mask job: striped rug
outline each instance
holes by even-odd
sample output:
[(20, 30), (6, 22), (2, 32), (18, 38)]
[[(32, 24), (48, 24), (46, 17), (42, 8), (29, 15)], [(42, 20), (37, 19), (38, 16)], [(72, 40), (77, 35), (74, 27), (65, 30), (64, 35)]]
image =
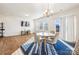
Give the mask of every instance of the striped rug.
[(22, 45), (21, 48), (25, 56), (26, 55), (72, 55), (73, 50), (74, 50), (72, 46), (69, 45), (65, 42), (61, 40), (57, 40), (57, 43), (55, 44), (51, 44), (47, 42), (46, 47), (44, 45), (44, 41), (42, 40), (40, 44), (40, 47), (38, 47), (38, 43), (36, 42), (37, 43), (32, 42), (28, 44)]

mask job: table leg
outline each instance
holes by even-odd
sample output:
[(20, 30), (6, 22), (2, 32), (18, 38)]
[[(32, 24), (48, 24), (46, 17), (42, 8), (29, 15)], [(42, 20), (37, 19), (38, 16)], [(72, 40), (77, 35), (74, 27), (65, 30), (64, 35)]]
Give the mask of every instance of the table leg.
[(36, 35), (34, 32), (34, 42), (36, 43), (37, 40)]
[(47, 54), (46, 49), (46, 41), (47, 37), (45, 35), (44, 40), (44, 46), (46, 54)]
[(44, 46), (46, 46), (46, 35), (44, 38)]
[(38, 47), (39, 51), (38, 49), (39, 53), (38, 51), (39, 55), (41, 55), (41, 51), (40, 48), (41, 50), (40, 45), (40, 36), (38, 36)]
[(38, 45), (40, 48), (40, 36), (38, 36)]

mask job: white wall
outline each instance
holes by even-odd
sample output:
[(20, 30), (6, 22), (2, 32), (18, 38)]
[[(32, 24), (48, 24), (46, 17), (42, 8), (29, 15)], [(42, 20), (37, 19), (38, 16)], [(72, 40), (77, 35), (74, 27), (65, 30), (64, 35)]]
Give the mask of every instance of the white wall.
[(77, 33), (76, 31), (78, 41), (79, 39), (79, 14), (76, 15), (77, 23), (76, 21), (77, 25), (76, 29)]
[[(53, 15), (52, 19), (53, 18), (54, 19), (50, 21), (52, 21), (59, 17), (63, 17), (64, 22), (67, 22), (65, 20), (67, 19), (64, 19), (66, 15), (67, 16), (71, 16), (72, 15), (76, 17), (76, 22), (78, 22), (74, 25), (76, 25), (75, 33), (74, 34), (76, 34), (76, 38), (75, 36), (74, 40), (71, 39), (72, 36), (70, 35), (66, 35), (68, 36), (67, 39), (69, 40), (66, 40), (71, 42), (78, 39), (79, 39), (79, 8), (77, 7), (75, 7), (75, 8), (61, 12), (57, 14)], [(66, 25), (61, 21), (63, 24), (62, 31), (66, 29), (64, 26)], [(62, 39), (64, 35), (65, 36), (65, 32), (63, 34), (62, 32), (60, 36)], [(72, 20), (68, 20), (68, 22), (71, 23), (67, 26), (70, 26), (72, 22), (73, 18)], [(72, 27), (68, 29), (71, 29), (68, 31), (72, 30)], [(51, 27), (51, 29), (52, 29), (52, 28)], [(65, 38), (66, 38), (67, 37), (65, 37)], [(73, 33), (72, 33), (72, 34), (73, 34)]]
[[(33, 28), (34, 30), (33, 25), (33, 21), (30, 19), (20, 17), (10, 16), (0, 16), (0, 22), (4, 22), (4, 26), (5, 30), (4, 32), (4, 36), (11, 36), (20, 35), (21, 31), (22, 30), (29, 30), (30, 29), (32, 33), (34, 31)], [(22, 28), (21, 26), (21, 22), (22, 20), (27, 21), (31, 22), (30, 23), (30, 26), (28, 27), (24, 27)]]
[(71, 15), (70, 16), (62, 17), (61, 22), (62, 20), (61, 24), (61, 28), (60, 26), (61, 30), (60, 33), (61, 35), (60, 36), (65, 40), (71, 42), (75, 42), (76, 36), (75, 35), (76, 31), (75, 28), (76, 28), (74, 20), (76, 21), (77, 20), (73, 18), (76, 16)]

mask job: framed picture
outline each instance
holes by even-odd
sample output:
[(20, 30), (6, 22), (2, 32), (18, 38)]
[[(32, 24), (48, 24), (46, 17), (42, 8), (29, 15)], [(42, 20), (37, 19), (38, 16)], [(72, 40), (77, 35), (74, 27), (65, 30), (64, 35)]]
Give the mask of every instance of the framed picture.
[(24, 22), (25, 21), (21, 21), (21, 26), (23, 26)]
[(21, 26), (29, 26), (31, 24), (27, 21), (21, 21)]
[(29, 26), (30, 25), (28, 21), (26, 21), (25, 24), (25, 26)]

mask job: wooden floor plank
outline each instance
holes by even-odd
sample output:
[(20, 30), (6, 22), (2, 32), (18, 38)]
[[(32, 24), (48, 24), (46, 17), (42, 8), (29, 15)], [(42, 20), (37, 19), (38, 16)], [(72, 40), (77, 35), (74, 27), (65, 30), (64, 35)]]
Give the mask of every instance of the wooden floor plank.
[(11, 54), (21, 46), (19, 45), (21, 45), (34, 35), (31, 34), (30, 35), (18, 36), (6, 37), (0, 38), (0, 55), (10, 55)]

